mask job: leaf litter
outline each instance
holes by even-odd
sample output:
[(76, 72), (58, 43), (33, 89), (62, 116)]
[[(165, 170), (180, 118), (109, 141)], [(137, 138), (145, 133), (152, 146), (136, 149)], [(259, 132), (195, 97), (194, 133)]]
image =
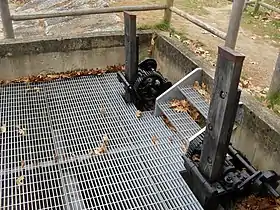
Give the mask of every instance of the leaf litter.
[(182, 99), (182, 100), (175, 99), (171, 99), (169, 107), (171, 108), (175, 111), (181, 113), (181, 112), (185, 112), (189, 114), (192, 118), (194, 120), (197, 122), (201, 121), (200, 120), (200, 114), (197, 109), (193, 106), (186, 100)]
[(166, 115), (162, 115), (163, 120), (166, 125), (171, 131), (176, 132), (177, 132), (176, 128), (175, 127), (169, 120)]
[(195, 81), (193, 85), (193, 88), (202, 95), (205, 100), (209, 105), (210, 101), (210, 98), (209, 89), (206, 84), (202, 82), (201, 86), (198, 81)]
[(107, 148), (109, 144), (109, 139), (107, 134), (106, 133), (103, 137), (103, 143), (100, 145), (101, 146), (89, 151), (89, 154), (92, 155), (100, 155), (105, 153), (109, 150)]
[(25, 136), (26, 134), (26, 129), (24, 128), (19, 127), (21, 126), (16, 127), (18, 128), (18, 132), (21, 136)]
[(251, 195), (246, 198), (241, 200), (236, 203), (235, 210), (259, 210), (263, 209), (272, 210), (280, 210), (280, 199), (278, 199), (271, 197), (258, 197), (254, 195)]
[(159, 144), (158, 143), (158, 139), (155, 135), (153, 136), (152, 137), (152, 143), (155, 145)]
[[(115, 65), (111, 66), (107, 66), (105, 69), (86, 69), (76, 70), (64, 72), (55, 73), (55, 72), (43, 74), (41, 73), (38, 75), (33, 75), (19, 78), (12, 80), (0, 80), (0, 84), (5, 85), (7, 85), (13, 83), (28, 83), (26, 84), (32, 83), (47, 82), (55, 80), (63, 79), (67, 79), (84, 76), (88, 76), (93, 75), (100, 76), (106, 73), (122, 71), (124, 70), (124, 65)], [(33, 88), (33, 90), (37, 91), (37, 92), (41, 90), (37, 88)], [(31, 89), (27, 91), (29, 91), (32, 89), (28, 88)]]
[(142, 112), (139, 110), (137, 110), (136, 113), (135, 113), (137, 118), (143, 117), (142, 116)]

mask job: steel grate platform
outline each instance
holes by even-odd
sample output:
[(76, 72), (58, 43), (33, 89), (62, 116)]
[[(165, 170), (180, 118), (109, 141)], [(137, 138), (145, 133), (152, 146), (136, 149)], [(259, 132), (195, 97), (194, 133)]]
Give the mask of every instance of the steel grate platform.
[[(6, 132), (1, 133), (1, 139), (0, 156), (1, 160), (0, 189), (0, 209), (117, 209), (192, 209), (201, 210), (201, 206), (178, 172), (184, 169), (181, 150), (182, 138), (168, 129), (160, 117), (156, 117), (150, 112), (145, 112), (139, 120), (135, 116), (136, 108), (132, 105), (126, 105), (120, 94), (124, 91), (122, 86), (118, 81), (114, 73), (96, 77), (91, 76), (62, 81), (56, 81), (34, 86), (37, 90), (27, 91), (28, 87), (22, 84), (12, 85), (0, 88), (1, 100), (1, 125), (6, 124)], [(107, 153), (93, 156), (90, 151), (100, 146), (106, 133), (109, 144)], [(20, 177), (24, 177), (23, 185), (19, 185), (15, 181)], [(156, 136), (158, 140), (157, 146), (152, 143), (152, 136)], [(189, 127), (192, 133), (198, 128)]]

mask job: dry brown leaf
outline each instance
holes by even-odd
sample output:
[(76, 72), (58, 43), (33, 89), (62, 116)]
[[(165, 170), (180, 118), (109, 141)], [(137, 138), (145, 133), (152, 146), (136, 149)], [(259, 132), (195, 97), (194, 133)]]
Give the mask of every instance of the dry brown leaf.
[(0, 128), (1, 133), (6, 133), (7, 127), (6, 129), (6, 124), (3, 124)]
[(124, 65), (115, 65), (111, 66), (108, 66), (104, 69), (87, 69), (70, 71), (58, 73), (49, 73), (45, 75), (41, 74), (35, 76), (33, 75), (26, 77), (17, 78), (13, 80), (1, 80), (0, 83), (4, 85), (6, 85), (12, 83), (31, 83), (46, 82), (55, 80), (60, 79), (67, 79), (75, 77), (85, 76), (92, 75), (102, 75), (107, 72), (113, 72), (124, 71)]
[(100, 147), (99, 147), (94, 150), (94, 154), (98, 155), (103, 154), (107, 152), (107, 148), (105, 144), (106, 143), (102, 143)]
[(24, 160), (21, 160), (21, 168), (24, 168), (25, 164)]
[(53, 79), (58, 79), (59, 77), (59, 75), (56, 75), (48, 74), (47, 77)]
[(156, 145), (158, 142), (158, 138), (156, 136), (152, 136), (152, 143)]
[(186, 153), (188, 149), (188, 148), (184, 143), (183, 145), (182, 143), (181, 148), (184, 154), (185, 153)]
[(197, 154), (196, 154), (192, 156), (192, 160), (195, 162), (199, 162), (200, 160), (200, 156)]
[(195, 81), (193, 85), (193, 88), (201, 94), (199, 95), (202, 95), (207, 103), (210, 103), (210, 94), (208, 92), (208, 88), (206, 84), (202, 82), (201, 87), (198, 81)]
[(177, 132), (176, 128), (174, 126), (165, 115), (161, 116), (163, 117), (163, 120), (165, 124), (166, 124), (169, 129), (175, 132)]
[(136, 117), (139, 118), (142, 116), (142, 112), (139, 110), (137, 110), (136, 113)]
[(175, 111), (180, 113), (182, 112), (186, 112), (196, 121), (198, 121), (200, 116), (200, 114), (197, 109), (192, 106), (189, 102), (185, 100), (181, 100), (173, 99), (172, 101), (171, 99), (170, 105), (169, 107), (173, 109)]
[(276, 210), (280, 208), (279, 203), (276, 198), (272, 197), (258, 197), (254, 195), (250, 195), (252, 196), (247, 197), (241, 201), (238, 202), (235, 209), (238, 210), (244, 210), (244, 209), (248, 210), (265, 209)]
[(193, 86), (195, 89), (199, 89), (200, 87), (200, 85), (198, 81), (195, 81)]

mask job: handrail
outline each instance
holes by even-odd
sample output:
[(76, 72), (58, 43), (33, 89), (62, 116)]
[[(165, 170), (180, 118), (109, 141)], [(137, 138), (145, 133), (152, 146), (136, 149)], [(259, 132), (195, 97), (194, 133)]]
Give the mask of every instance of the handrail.
[(261, 2), (261, 0), (258, 4), (270, 10), (274, 11), (278, 13), (280, 13), (280, 9), (268, 4), (264, 2)]
[(136, 6), (125, 6), (115, 7), (101, 8), (83, 9), (68, 11), (61, 11), (57, 12), (43, 13), (23, 14), (15, 14), (11, 15), (11, 19), (14, 21), (32, 20), (36, 19), (51, 18), (59, 17), (74, 16), (90, 15), (94, 14), (98, 14), (115, 13), (127, 11), (143, 11), (160, 10), (167, 9), (167, 5), (140, 5)]
[(222, 39), (225, 40), (226, 36), (226, 33), (215, 28), (207, 24), (193, 16), (192, 16), (189, 14), (176, 8), (177, 7), (171, 7), (170, 10), (176, 14), (188, 20), (198, 26), (213, 34)]

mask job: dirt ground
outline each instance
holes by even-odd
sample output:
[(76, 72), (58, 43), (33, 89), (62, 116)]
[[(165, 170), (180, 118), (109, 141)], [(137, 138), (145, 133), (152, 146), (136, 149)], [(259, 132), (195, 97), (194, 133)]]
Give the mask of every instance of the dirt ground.
[[(236, 50), (246, 55), (242, 76), (249, 79), (253, 86), (258, 86), (263, 89), (269, 86), (279, 50), (280, 43), (255, 35), (253, 31), (241, 27), (239, 33)], [(224, 41), (216, 37), (186, 20), (174, 14), (173, 13), (171, 25), (175, 30), (186, 35), (190, 39), (197, 40), (203, 44), (202, 48), (210, 52), (212, 58), (212, 62), (216, 62), (217, 46), (219, 45), (223, 45)], [(200, 15), (194, 15), (200, 19), (213, 26), (225, 32), (227, 31), (228, 24), (231, 8), (231, 3), (227, 1), (223, 2), (222, 7), (205, 7), (199, 12), (195, 12), (195, 7), (193, 13), (196, 13)], [(147, 12), (137, 12), (137, 25), (145, 25), (154, 24), (161, 21), (163, 16), (163, 11), (152, 11)], [(130, 5), (157, 4), (162, 3), (165, 1), (155, 0), (119, 0), (112, 5)], [(175, 6), (183, 10), (188, 6), (182, 4), (182, 0), (175, 0)]]

